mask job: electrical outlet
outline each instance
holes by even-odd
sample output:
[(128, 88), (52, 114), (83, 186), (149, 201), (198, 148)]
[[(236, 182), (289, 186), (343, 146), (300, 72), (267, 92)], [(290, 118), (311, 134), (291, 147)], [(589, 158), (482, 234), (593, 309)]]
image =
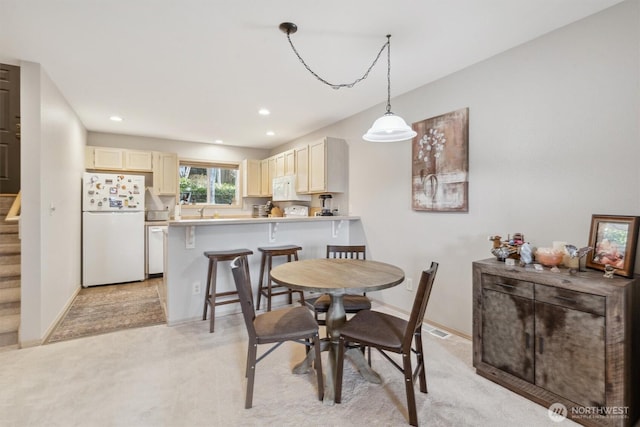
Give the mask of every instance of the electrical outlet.
[(413, 282), (412, 278), (406, 278), (405, 281), (405, 286), (407, 291), (413, 291)]
[(195, 295), (199, 295), (201, 292), (201, 287), (200, 282), (194, 282), (193, 285), (192, 290), (192, 294)]

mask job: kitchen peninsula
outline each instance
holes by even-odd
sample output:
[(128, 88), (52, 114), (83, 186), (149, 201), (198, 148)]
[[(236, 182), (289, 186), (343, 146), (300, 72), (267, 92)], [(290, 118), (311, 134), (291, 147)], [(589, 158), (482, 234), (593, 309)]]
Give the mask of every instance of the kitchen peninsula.
[[(259, 278), (260, 258), (258, 247), (291, 244), (299, 245), (304, 249), (299, 253), (300, 259), (325, 258), (326, 244), (367, 244), (359, 217), (351, 216), (328, 216), (321, 217), (232, 218), (212, 219), (191, 219), (170, 221), (165, 242), (165, 294), (163, 298), (166, 308), (167, 322), (170, 326), (201, 318), (206, 284), (208, 259), (202, 254), (206, 251), (246, 248), (254, 251), (254, 255), (248, 256), (254, 294), (256, 292)], [(218, 293), (235, 289), (230, 268), (224, 263), (218, 268), (217, 283)], [(216, 316), (239, 312), (241, 308), (236, 304), (229, 304), (216, 308)], [(274, 300), (276, 306), (285, 302), (285, 296), (279, 301), (276, 296)], [(274, 265), (283, 261), (274, 259)]]

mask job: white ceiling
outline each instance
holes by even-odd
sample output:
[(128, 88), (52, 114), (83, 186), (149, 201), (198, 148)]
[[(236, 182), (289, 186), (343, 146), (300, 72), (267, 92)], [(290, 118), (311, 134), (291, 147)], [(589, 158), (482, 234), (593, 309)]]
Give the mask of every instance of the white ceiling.
[[(20, 60), (40, 63), (65, 96), (88, 130), (204, 142), (221, 139), (230, 145), (271, 148), (377, 105), (382, 116), (386, 99), (386, 53), (367, 79), (351, 89), (332, 90), (310, 75), (294, 55), (278, 25), (286, 20), (296, 23), (300, 29), (291, 38), (304, 59), (321, 77), (338, 84), (352, 81), (361, 76), (391, 33), (391, 90), (394, 97), (615, 4), (622, 0), (401, 0), (386, 1), (346, 0), (303, 1), (299, 0), (0, 0), (0, 61), (14, 63)], [(264, 106), (273, 113), (267, 117), (259, 116), (257, 111)], [(120, 124), (109, 120), (111, 114), (125, 117)], [(270, 137), (264, 134), (272, 129), (277, 135)]]

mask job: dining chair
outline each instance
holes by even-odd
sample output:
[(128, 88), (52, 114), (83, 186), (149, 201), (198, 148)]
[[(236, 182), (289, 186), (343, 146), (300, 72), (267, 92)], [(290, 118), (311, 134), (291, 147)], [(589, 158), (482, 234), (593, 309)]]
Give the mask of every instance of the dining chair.
[[(245, 406), (246, 410), (252, 407), (255, 372), (255, 368), (258, 363), (284, 342), (289, 341), (296, 342), (315, 348), (315, 367), (317, 376), (318, 396), (321, 401), (324, 395), (324, 386), (321, 362), (321, 351), (319, 341), (318, 326), (313, 316), (306, 307), (300, 306), (280, 309), (263, 313), (256, 316), (253, 302), (248, 264), (246, 257), (237, 257), (231, 264), (232, 272), (249, 338), (247, 360), (245, 376), (247, 380)], [(257, 353), (258, 344), (270, 344), (275, 344), (258, 358)]]
[[(366, 245), (327, 245), (326, 250), (326, 258), (336, 258), (359, 259), (366, 260)], [(314, 311), (315, 318), (319, 325), (326, 325), (326, 314), (329, 308), (331, 300), (329, 294), (323, 294), (316, 297), (307, 297), (304, 302), (310, 309)], [(356, 313), (361, 310), (371, 309), (371, 301), (366, 297), (366, 293), (361, 295), (344, 295), (343, 302), (345, 313), (350, 314)], [(319, 317), (320, 313), (324, 317)]]
[[(340, 331), (336, 370), (335, 403), (341, 403), (342, 381), (345, 347), (354, 344), (376, 348), (393, 365), (404, 374), (409, 420), (409, 424), (413, 426), (418, 425), (414, 388), (414, 380), (419, 376), (419, 385), (421, 393), (427, 393), (427, 388), (423, 349), (421, 333), (423, 320), (435, 277), (438, 267), (438, 263), (432, 262), (429, 270), (423, 271), (411, 312), (408, 321), (388, 314), (370, 310), (363, 310), (347, 321)], [(402, 366), (389, 356), (387, 351), (402, 355)], [(412, 369), (411, 355), (412, 351), (416, 356), (416, 368)]]

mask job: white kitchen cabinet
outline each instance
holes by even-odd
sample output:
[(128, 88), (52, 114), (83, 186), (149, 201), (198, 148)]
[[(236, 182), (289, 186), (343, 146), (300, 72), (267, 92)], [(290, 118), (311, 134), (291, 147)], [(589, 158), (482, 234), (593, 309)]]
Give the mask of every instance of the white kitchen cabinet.
[(296, 150), (293, 149), (283, 152), (284, 156), (284, 176), (293, 175), (297, 172), (296, 171), (295, 165), (296, 167), (295, 158), (295, 151)]
[(127, 150), (123, 150), (124, 160), (124, 169), (128, 171), (153, 172), (153, 159), (152, 152), (145, 151)]
[(104, 147), (87, 147), (91, 155), (89, 157), (89, 164), (88, 169), (105, 170), (123, 170), (124, 166), (123, 153), (123, 149)]
[(242, 197), (260, 197), (262, 192), (261, 183), (261, 174), (262, 170), (261, 166), (262, 160), (246, 159), (242, 161)]
[(176, 195), (178, 191), (178, 159), (176, 153), (171, 153), (153, 152), (153, 171), (154, 193), (160, 195)]
[(279, 153), (274, 156), (275, 160), (275, 175), (271, 178), (286, 176), (295, 174), (295, 150), (291, 149), (281, 153)]
[(285, 176), (285, 157), (284, 153), (280, 153), (274, 156), (275, 160), (275, 177), (280, 177)]
[(271, 179), (269, 165), (269, 158), (261, 160), (261, 188), (260, 195), (264, 197), (271, 196), (272, 192)]
[(131, 150), (111, 147), (99, 147), (87, 146), (85, 149), (85, 168), (89, 170), (104, 170), (115, 171), (138, 172), (151, 172), (153, 169), (153, 164), (152, 153), (148, 151)]
[(296, 193), (308, 193), (309, 189), (309, 175), (308, 171), (309, 167), (308, 163), (309, 161), (309, 149), (307, 145), (295, 149), (295, 163), (296, 185)]
[(270, 196), (272, 196), (273, 192), (272, 185), (273, 178), (277, 176), (277, 163), (276, 158), (277, 157), (273, 156), (269, 158), (268, 159), (268, 182), (267, 180), (268, 194)]
[(85, 169), (94, 169), (94, 147), (89, 146), (85, 146)]
[(347, 188), (348, 147), (346, 141), (337, 138), (327, 137), (320, 141), (309, 144), (309, 188), (308, 193), (338, 193), (345, 192)]

